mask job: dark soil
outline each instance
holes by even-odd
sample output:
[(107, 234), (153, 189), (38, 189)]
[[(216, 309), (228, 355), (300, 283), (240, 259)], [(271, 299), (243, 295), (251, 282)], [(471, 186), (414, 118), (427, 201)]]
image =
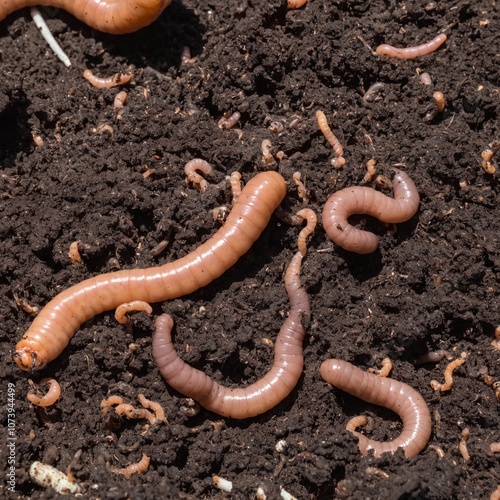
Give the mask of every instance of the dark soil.
[[(16, 491), (11, 498), (56, 498), (61, 495), (33, 484), (26, 471), (36, 459), (65, 471), (69, 464), (87, 499), (224, 498), (211, 484), (215, 474), (234, 482), (232, 498), (252, 499), (259, 484), (265, 487), (268, 499), (278, 498), (280, 486), (298, 498), (407, 499), (487, 499), (500, 482), (498, 459), (489, 452), (489, 443), (500, 440), (498, 400), (480, 372), (483, 366), (498, 381), (500, 352), (491, 346), (499, 319), (500, 232), (498, 172), (491, 176), (482, 171), (480, 152), (500, 136), (500, 13), (494, 0), (409, 1), (313, 0), (300, 10), (288, 12), (285, 1), (175, 1), (152, 26), (125, 37), (97, 33), (63, 11), (47, 9), (48, 23), (74, 64), (67, 70), (44, 44), (25, 9), (1, 22), (0, 136), (1, 182), (0, 252), (2, 419), (5, 423), (8, 383), (16, 384)], [(380, 173), (390, 177), (393, 165), (406, 170), (418, 186), (422, 201), (418, 214), (394, 233), (375, 220), (365, 220), (367, 227), (382, 237), (376, 253), (362, 257), (334, 247), (320, 226), (311, 240), (301, 275), (314, 311), (305, 343), (305, 373), (288, 399), (264, 415), (241, 422), (223, 418), (202, 409), (194, 418), (183, 413), (184, 398), (165, 384), (151, 358), (152, 318), (138, 314), (132, 332), (117, 324), (111, 311), (84, 324), (60, 357), (39, 373), (23, 373), (10, 358), (15, 346), (33, 319), (15, 300), (42, 307), (60, 291), (93, 275), (114, 270), (155, 266), (185, 255), (216, 231), (211, 209), (231, 202), (226, 174), (239, 169), (245, 182), (262, 169), (277, 169), (288, 181), (287, 210), (303, 208), (291, 175), (300, 170), (311, 193), (310, 207), (319, 213), (329, 195), (340, 188), (362, 184), (367, 160), (376, 157)], [(213, 283), (189, 296), (154, 305), (154, 316), (167, 311), (175, 317), (175, 342), (186, 361), (229, 385), (247, 385), (259, 379), (271, 366), (273, 351), (261, 339), (275, 339), (288, 308), (282, 275), (296, 248), (298, 229), (273, 218), (260, 239), (239, 262)], [(435, 424), (430, 444), (445, 451), (441, 459), (432, 447), (408, 461), (401, 452), (378, 459), (362, 457), (344, 424), (355, 414), (373, 417), (372, 437), (384, 441), (398, 435), (402, 425), (394, 413), (360, 401), (326, 384), (319, 376), (320, 363), (331, 356), (347, 360), (367, 370), (388, 356), (394, 364), (391, 376), (415, 387), (428, 402)], [(170, 423), (143, 431), (144, 421), (114, 419), (100, 413), (100, 401), (114, 393), (135, 404), (139, 392), (163, 405)], [(412, 62), (374, 56), (360, 38), (373, 48), (383, 41), (404, 47), (428, 41), (444, 30), (450, 37), (437, 52)], [(92, 87), (81, 75), (87, 66), (103, 77), (135, 67), (124, 112), (118, 117), (112, 102), (119, 89), (103, 90)], [(469, 356), (455, 374), (452, 390), (440, 395), (428, 386), (431, 379), (442, 380), (447, 361), (417, 367), (415, 356), (440, 349)], [(53, 375), (64, 391), (56, 406), (40, 411), (26, 401), (29, 383)], [(344, 147), (347, 164), (336, 172), (329, 163), (334, 154), (317, 127), (315, 112), (323, 109)], [(215, 167), (205, 195), (184, 183), (183, 164), (198, 156)], [(110, 471), (138, 461), (143, 451), (152, 457), (148, 472), (128, 480)], [(263, 165), (260, 143), (266, 138), (285, 156), (273, 166)], [(216, 126), (227, 111), (241, 113), (241, 133)], [(434, 90), (446, 94), (446, 111), (432, 117)], [(468, 463), (457, 450), (463, 428), (470, 428)], [(82, 264), (73, 264), (67, 255), (71, 242), (81, 240)], [(384, 88), (366, 103), (362, 95), (378, 81)], [(419, 72), (430, 73), (434, 86), (422, 85)], [(183, 48), (189, 46), (193, 61), (181, 64)], [(284, 124), (281, 134), (269, 130), (273, 120)], [(154, 250), (163, 240), (169, 244), (158, 256)], [(280, 454), (274, 446), (282, 439), (288, 445)], [(34, 146), (33, 135), (43, 137), (43, 147)]]

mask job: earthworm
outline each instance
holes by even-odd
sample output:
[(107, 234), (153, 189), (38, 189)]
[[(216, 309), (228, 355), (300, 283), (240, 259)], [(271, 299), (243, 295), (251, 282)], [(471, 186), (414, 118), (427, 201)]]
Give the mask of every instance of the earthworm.
[(363, 97), (363, 102), (364, 104), (368, 104), (372, 102), (374, 102), (378, 95), (383, 89), (385, 86), (385, 84), (381, 82), (376, 82), (370, 86), (366, 92)]
[(150, 462), (150, 457), (144, 453), (143, 453), (140, 461), (136, 463), (130, 465), (125, 468), (111, 468), (111, 472), (123, 475), (129, 479), (134, 473), (141, 474), (146, 471), (149, 466)]
[(173, 324), (172, 318), (166, 314), (159, 316), (156, 321), (156, 330), (153, 336), (152, 351), (155, 362), (162, 375), (169, 385), (181, 393), (196, 400), (203, 407), (220, 415), (240, 419), (252, 417), (267, 411), (283, 400), (292, 391), (301, 375), (303, 368), (303, 355), (302, 342), (305, 335), (305, 328), (302, 323), (302, 315), (310, 316), (309, 298), (299, 279), (302, 256), (301, 252), (297, 252), (288, 267), (285, 277), (285, 286), (291, 305), (290, 312), (278, 335), (276, 342), (273, 368), (262, 379), (244, 388), (228, 388), (219, 384), (204, 373), (186, 364), (178, 355), (172, 342), (171, 331)]
[(499, 485), (496, 490), (491, 493), (489, 500), (500, 500), (500, 485)]
[(367, 161), (366, 166), (367, 172), (364, 177), (363, 180), (365, 182), (370, 182), (376, 174), (376, 170), (375, 165), (376, 165), (376, 161), (375, 159), (371, 159)]
[(31, 326), (17, 345), (14, 360), (20, 368), (26, 371), (41, 369), (50, 361), (58, 357), (81, 324), (96, 315), (132, 300), (143, 300), (151, 303), (173, 299), (193, 292), (219, 277), (247, 252), (263, 231), (270, 219), (273, 212), (279, 205), (286, 193), (286, 183), (281, 175), (272, 171), (257, 174), (247, 183), (224, 224), (210, 239), (182, 258), (155, 268), (126, 270), (98, 275), (73, 286), (57, 295), (37, 316)]
[(462, 356), (454, 361), (448, 364), (446, 368), (444, 374), (445, 382), (446, 383), (442, 384), (435, 380), (432, 380), (430, 383), (431, 387), (436, 391), (442, 391), (440, 392), (448, 391), (451, 389), (453, 381), (453, 373), (455, 369), (462, 365), (465, 361), (466, 354), (462, 352)]
[(429, 42), (416, 46), (405, 48), (397, 48), (387, 44), (379, 45), (376, 50), (376, 53), (380, 55), (385, 55), (391, 58), (406, 60), (412, 60), (418, 57), (426, 55), (433, 52), (438, 48), (446, 41), (447, 37), (445, 34), (439, 34)]
[(343, 189), (333, 194), (327, 201), (324, 206), (322, 215), (324, 228), (329, 237), (337, 244), (346, 250), (362, 254), (366, 254), (374, 252), (378, 245), (378, 236), (356, 228), (348, 223), (348, 217), (354, 214), (365, 214), (373, 216), (383, 222), (392, 223), (398, 223), (408, 220), (416, 213), (420, 201), (418, 192), (414, 183), (406, 173), (395, 169), (395, 175), (393, 180), (394, 198), (390, 198), (382, 193), (368, 187), (356, 186)]
[(362, 454), (366, 455), (372, 448), (376, 458), (385, 452), (394, 453), (399, 447), (403, 447), (406, 458), (411, 458), (415, 456), (427, 445), (431, 432), (431, 417), (426, 403), (420, 394), (408, 385), (393, 379), (380, 377), (366, 372), (345, 361), (330, 359), (322, 363), (320, 370), (322, 378), (327, 382), (367, 402), (383, 406), (397, 413), (403, 421), (403, 429), (401, 434), (394, 440), (387, 442), (380, 442), (372, 440), (360, 434), (358, 446)]
[(115, 109), (119, 109), (123, 108), (126, 102), (128, 96), (127, 92), (123, 91), (119, 91), (116, 95), (114, 99), (114, 107)]
[(466, 443), (468, 438), (470, 434), (470, 432), (469, 428), (464, 428), (462, 431), (461, 436), (461, 440), (458, 447), (461, 454), (463, 458), (466, 462), (470, 460), (470, 456), (467, 449), (467, 445)]
[(128, 313), (132, 311), (145, 311), (149, 315), (151, 315), (153, 311), (151, 306), (147, 302), (139, 300), (136, 300), (120, 305), (116, 308), (115, 314), (115, 318), (119, 324), (126, 324), (129, 320), (126, 315)]
[(334, 153), (337, 157), (332, 163), (335, 168), (339, 168), (345, 164), (345, 160), (343, 157), (343, 148), (340, 142), (331, 130), (327, 122), (326, 116), (323, 111), (318, 110), (316, 113), (316, 118), (320, 129), (328, 143), (332, 146)]
[(199, 158), (195, 158), (186, 163), (184, 170), (186, 177), (186, 182), (188, 183), (192, 182), (201, 193), (205, 192), (208, 186), (208, 182), (196, 171), (201, 171), (206, 175), (210, 175), (213, 170), (211, 166), (208, 162), (204, 160)]
[(420, 80), (422, 84), (430, 86), (431, 84), (432, 86), (432, 80), (429, 74), (430, 73), (424, 72), (420, 74)]
[(446, 350), (442, 350), (435, 351), (429, 352), (416, 358), (415, 362), (417, 365), (429, 363), (435, 363), (441, 361), (445, 356), (447, 359), (451, 359), (450, 355)]
[(371, 368), (367, 371), (370, 373), (373, 373), (381, 377), (387, 377), (392, 369), (393, 366), (391, 361), (390, 358), (384, 358), (381, 362), (382, 369)]
[(269, 130), (274, 133), (277, 134), (281, 134), (284, 130), (284, 126), (282, 122), (280, 121), (272, 121), (269, 126)]
[(272, 154), (273, 148), (271, 141), (267, 139), (266, 139), (262, 141), (261, 146), (261, 150), (263, 157), (263, 163), (266, 165), (274, 165), (276, 162)]
[(493, 453), (500, 453), (500, 442), (495, 442), (490, 444), (490, 451)]
[(81, 261), (81, 255), (80, 255), (78, 246), (81, 242), (82, 241), (78, 240), (71, 243), (69, 249), (68, 255), (72, 262), (75, 263), (80, 263)]
[(307, 221), (306, 227), (301, 230), (298, 236), (298, 247), (301, 254), (305, 256), (307, 251), (306, 242), (307, 237), (315, 230), (317, 223), (317, 216), (315, 212), (311, 209), (306, 208), (298, 211), (296, 215), (302, 218)]
[(104, 78), (95, 76), (91, 70), (87, 69), (83, 73), (84, 78), (85, 78), (94, 86), (98, 88), (111, 88), (115, 86), (124, 85), (128, 83), (133, 77), (133, 73), (123, 74), (117, 73), (109, 77)]
[(299, 198), (302, 199), (305, 204), (308, 204), (310, 200), (310, 193), (306, 188), (302, 180), (302, 177), (300, 172), (296, 172), (291, 176), (294, 181), (297, 187), (298, 193)]
[(433, 98), (435, 99), (437, 107), (438, 112), (443, 112), (445, 107), (445, 98), (443, 93), (439, 91), (437, 91), (433, 93)]
[(162, 421), (166, 423), (168, 422), (165, 416), (165, 413), (162, 407), (159, 403), (149, 400), (142, 394), (138, 394), (138, 399), (144, 408), (149, 408), (155, 413), (155, 417), (157, 421)]
[(230, 178), (230, 182), (232, 198), (233, 203), (235, 203), (240, 195), (241, 195), (241, 176), (240, 172), (236, 171), (231, 173)]
[(488, 146), (488, 148), (484, 149), (481, 153), (482, 163), (482, 167), (485, 172), (491, 175), (495, 173), (496, 169), (495, 165), (491, 160), (496, 153), (500, 147), (500, 141), (496, 141)]
[(61, 394), (61, 388), (59, 383), (55, 379), (51, 378), (45, 378), (40, 381), (40, 385), (48, 383), (50, 384), (48, 392), (42, 397), (39, 397), (31, 391), (28, 393), (27, 398), (31, 403), (37, 406), (43, 407), (47, 407), (53, 405), (59, 398)]
[(241, 113), (240, 112), (236, 112), (232, 113), (228, 112), (223, 115), (223, 116), (218, 122), (218, 128), (231, 129), (237, 124), (241, 117)]
[(289, 9), (296, 9), (300, 8), (306, 4), (308, 0), (288, 0), (287, 3), (288, 10)]
[(102, 413), (108, 413), (109, 406), (110, 407), (115, 405), (119, 405), (124, 403), (124, 401), (122, 397), (115, 395), (110, 396), (101, 402), (101, 409)]
[(16, 306), (19, 307), (24, 311), (29, 314), (34, 314), (38, 312), (39, 308), (36, 306), (31, 306), (27, 301), (25, 298), (21, 298), (14, 293), (13, 296)]
[(0, 10), (0, 21), (8, 15), (17, 10), (28, 6), (41, 5), (56, 7), (67, 11), (89, 26), (103, 32), (114, 34), (122, 34), (134, 32), (150, 24), (157, 19), (165, 8), (170, 4), (171, 0), (85, 0), (81, 1), (65, 0), (22, 0), (18, 1), (3, 1)]
[(155, 416), (148, 410), (144, 408), (136, 408), (129, 404), (123, 403), (115, 406), (115, 413), (118, 415), (124, 415), (130, 419), (146, 419), (151, 425), (155, 424), (157, 420)]

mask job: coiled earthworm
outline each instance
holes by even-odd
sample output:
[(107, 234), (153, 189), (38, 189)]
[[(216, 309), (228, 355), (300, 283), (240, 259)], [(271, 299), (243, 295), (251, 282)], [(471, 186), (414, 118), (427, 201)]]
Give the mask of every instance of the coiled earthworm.
[(96, 276), (73, 286), (57, 295), (37, 316), (31, 326), (17, 345), (14, 360), (20, 368), (27, 371), (41, 369), (45, 364), (59, 356), (81, 324), (96, 315), (132, 300), (143, 300), (150, 303), (168, 300), (188, 294), (206, 285), (221, 275), (246, 253), (267, 225), (273, 212), (286, 195), (286, 183), (280, 174), (271, 171), (258, 174), (247, 183), (224, 224), (210, 239), (187, 255), (177, 260), (155, 268), (126, 270)]
[(104, 78), (95, 76), (91, 70), (87, 69), (83, 72), (84, 79), (85, 78), (94, 86), (98, 88), (107, 88), (109, 89), (115, 86), (124, 85), (130, 82), (133, 76), (132, 73), (125, 74), (117, 73), (109, 77)]
[(454, 361), (448, 364), (446, 368), (444, 374), (445, 382), (446, 383), (442, 384), (435, 380), (432, 380), (430, 383), (431, 387), (436, 391), (442, 391), (440, 392), (448, 391), (451, 389), (453, 381), (453, 373), (455, 369), (462, 365), (465, 361), (466, 353), (462, 353), (462, 356)]
[(380, 55), (385, 55), (392, 58), (407, 60), (412, 60), (418, 57), (426, 55), (436, 50), (446, 41), (447, 37), (445, 34), (439, 34), (431, 41), (418, 46), (416, 46), (405, 48), (397, 48), (387, 44), (379, 45), (376, 50), (376, 53)]
[(201, 171), (206, 175), (210, 175), (213, 170), (211, 166), (208, 162), (204, 160), (199, 158), (195, 158), (186, 163), (184, 170), (186, 177), (186, 182), (188, 183), (192, 182), (201, 193), (205, 192), (208, 186), (208, 182), (200, 175), (196, 171)]
[(383, 222), (392, 223), (398, 223), (410, 219), (417, 211), (420, 199), (416, 186), (407, 174), (401, 171), (394, 169), (396, 173), (393, 180), (394, 198), (389, 197), (369, 187), (356, 186), (343, 189), (333, 194), (327, 201), (324, 206), (322, 215), (324, 228), (329, 237), (337, 244), (346, 250), (362, 254), (366, 254), (374, 252), (378, 245), (378, 236), (356, 228), (348, 223), (348, 217), (354, 214), (365, 214), (373, 216)]
[(345, 160), (343, 157), (343, 148), (340, 142), (331, 130), (327, 122), (326, 116), (323, 111), (318, 110), (316, 113), (316, 118), (320, 129), (328, 143), (332, 146), (334, 153), (337, 157), (336, 159), (332, 161), (332, 165), (336, 168), (339, 168), (345, 164)]
[(111, 468), (111, 472), (123, 475), (129, 479), (134, 473), (141, 474), (147, 470), (149, 466), (150, 462), (150, 457), (144, 453), (143, 453), (140, 461), (136, 463), (130, 465), (125, 468)]
[(50, 384), (48, 392), (42, 397), (37, 396), (35, 393), (30, 391), (27, 396), (27, 399), (33, 404), (37, 406), (43, 407), (47, 407), (53, 405), (59, 398), (61, 394), (61, 388), (59, 383), (55, 379), (51, 378), (45, 378), (40, 381), (40, 385), (48, 383)]
[(222, 118), (218, 121), (218, 128), (231, 129), (237, 124), (241, 117), (241, 113), (237, 111), (233, 113), (229, 111), (224, 114)]
[(401, 433), (396, 439), (386, 442), (373, 441), (360, 433), (358, 446), (362, 454), (366, 455), (369, 450), (374, 450), (375, 457), (379, 457), (384, 451), (393, 453), (401, 446), (407, 458), (415, 457), (426, 445), (431, 433), (431, 417), (426, 403), (420, 394), (408, 385), (390, 378), (380, 377), (363, 371), (350, 363), (335, 359), (326, 360), (321, 366), (320, 372), (323, 379), (330, 384), (343, 390), (367, 402), (383, 406), (397, 413), (403, 422), (403, 429)]
[(0, 10), (0, 20), (3, 20), (6, 16), (19, 9), (30, 6), (42, 5), (60, 8), (69, 12), (87, 25), (100, 31), (115, 34), (122, 34), (134, 32), (154, 22), (166, 7), (170, 4), (171, 0), (84, 0), (80, 1), (68, 0), (20, 0), (18, 1), (3, 1)]
[(253, 417), (269, 410), (288, 396), (298, 382), (303, 370), (303, 353), (302, 344), (305, 333), (305, 328), (302, 323), (302, 315), (310, 316), (310, 305), (307, 293), (300, 283), (300, 269), (303, 255), (297, 251), (287, 269), (285, 277), (285, 286), (291, 305), (290, 312), (276, 339), (273, 368), (261, 379), (245, 388), (228, 388), (219, 384), (201, 371), (190, 366), (179, 357), (172, 342), (171, 331), (173, 324), (172, 318), (166, 314), (159, 316), (156, 321), (156, 330), (153, 336), (152, 351), (155, 362), (162, 375), (169, 385), (181, 393), (196, 400), (201, 406), (217, 414), (238, 419)]
[(126, 324), (129, 320), (126, 315), (128, 313), (132, 311), (143, 311), (150, 315), (151, 315), (153, 311), (151, 306), (147, 302), (139, 300), (136, 300), (120, 305), (116, 308), (115, 314), (115, 318), (119, 324)]

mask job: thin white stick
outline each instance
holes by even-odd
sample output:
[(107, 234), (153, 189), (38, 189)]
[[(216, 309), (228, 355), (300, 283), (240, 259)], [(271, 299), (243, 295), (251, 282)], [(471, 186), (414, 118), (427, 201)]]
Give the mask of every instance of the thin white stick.
[(60, 46), (50, 31), (46, 23), (39, 10), (35, 7), (31, 7), (30, 10), (31, 16), (36, 26), (50, 47), (57, 56), (64, 64), (66, 67), (70, 67), (71, 63), (67, 55)]

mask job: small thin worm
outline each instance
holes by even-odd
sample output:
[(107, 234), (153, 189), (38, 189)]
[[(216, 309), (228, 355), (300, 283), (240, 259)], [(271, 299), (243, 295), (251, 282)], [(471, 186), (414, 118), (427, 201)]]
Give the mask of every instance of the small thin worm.
[(376, 50), (376, 53), (380, 55), (385, 55), (391, 58), (406, 60), (412, 60), (418, 57), (426, 55), (436, 50), (446, 41), (447, 37), (445, 34), (440, 34), (429, 42), (422, 44), (422, 45), (405, 48), (399, 48), (386, 44), (379, 45)]
[(240, 172), (236, 171), (231, 173), (230, 178), (230, 182), (232, 198), (232, 202), (235, 203), (238, 199), (238, 198), (241, 194), (241, 176)]
[(150, 425), (155, 424), (157, 420), (155, 415), (147, 409), (143, 408), (136, 408), (130, 404), (123, 403), (115, 406), (115, 413), (118, 415), (124, 415), (130, 419), (147, 419)]
[(229, 112), (225, 113), (222, 118), (218, 121), (218, 128), (231, 129), (237, 124), (241, 117), (241, 113), (237, 111), (233, 113)]
[(129, 318), (126, 316), (128, 312), (135, 311), (143, 311), (150, 315), (152, 314), (153, 310), (149, 303), (139, 300), (135, 300), (128, 303), (119, 305), (116, 309), (115, 314), (115, 318), (119, 324), (125, 324), (129, 322)]
[(394, 168), (396, 173), (393, 180), (394, 198), (389, 197), (369, 187), (357, 186), (343, 189), (333, 194), (327, 201), (324, 206), (322, 215), (324, 228), (329, 237), (338, 245), (346, 250), (362, 254), (366, 254), (374, 252), (378, 245), (378, 237), (371, 233), (359, 229), (349, 224), (348, 217), (354, 214), (367, 214), (387, 223), (399, 223), (410, 219), (417, 211), (420, 200), (416, 186), (407, 174)]
[(369, 450), (374, 450), (375, 457), (380, 457), (381, 453), (389, 452), (393, 453), (401, 446), (407, 458), (415, 457), (426, 445), (431, 435), (431, 418), (429, 410), (425, 401), (420, 394), (408, 385), (390, 378), (385, 378), (365, 372), (350, 363), (335, 359), (331, 359), (324, 362), (321, 366), (320, 372), (323, 379), (330, 384), (367, 402), (383, 406), (397, 413), (403, 422), (403, 429), (400, 435), (392, 441), (382, 442), (372, 440), (360, 434), (358, 446), (362, 454), (366, 455)]
[(345, 164), (345, 160), (343, 157), (343, 148), (340, 142), (337, 138), (333, 133), (328, 125), (326, 117), (323, 111), (318, 110), (316, 113), (316, 118), (320, 129), (328, 143), (332, 146), (334, 153), (338, 157), (333, 163), (334, 168), (339, 168)]
[(300, 172), (296, 172), (292, 175), (292, 180), (293, 178), (294, 182), (297, 187), (298, 197), (303, 200), (304, 204), (308, 204), (310, 200), (310, 194), (308, 190), (306, 188), (303, 181), (302, 182), (302, 177)]
[(123, 475), (129, 479), (134, 473), (141, 474), (147, 470), (149, 466), (150, 462), (150, 457), (143, 453), (140, 461), (136, 463), (130, 465), (125, 468), (111, 468), (111, 472)]
[(387, 377), (392, 369), (393, 366), (390, 358), (384, 358), (381, 362), (382, 369), (370, 368), (369, 367), (368, 372), (371, 373), (375, 374), (381, 377)]
[(281, 175), (272, 171), (257, 174), (248, 182), (228, 216), (225, 224), (210, 239), (182, 258), (159, 267), (125, 270), (99, 275), (79, 283), (60, 293), (44, 307), (17, 345), (14, 360), (21, 370), (30, 371), (41, 369), (49, 362), (59, 356), (82, 323), (96, 315), (132, 300), (142, 300), (151, 303), (173, 299), (194, 292), (220, 276), (248, 251), (267, 225), (274, 211), (286, 195), (286, 183)]
[(50, 384), (48, 392), (42, 397), (37, 396), (34, 392), (30, 391), (27, 396), (27, 399), (33, 404), (37, 406), (44, 407), (52, 406), (60, 397), (61, 393), (61, 388), (59, 383), (55, 379), (51, 378), (45, 378), (40, 381), (40, 385), (48, 383)]
[(127, 92), (123, 91), (119, 91), (116, 95), (114, 99), (114, 107), (115, 109), (119, 109), (123, 108), (127, 100), (128, 96)]
[(42, 5), (60, 8), (70, 13), (89, 26), (97, 30), (113, 34), (122, 34), (134, 32), (154, 22), (172, 0), (83, 0), (79, 1), (71, 0), (8, 0), (2, 2), (0, 8), (0, 21), (15, 11), (25, 7)]
[(179, 357), (172, 342), (171, 335), (173, 324), (172, 318), (166, 314), (159, 316), (156, 321), (156, 330), (153, 336), (152, 349), (154, 361), (162, 375), (169, 385), (181, 393), (196, 400), (203, 407), (222, 416), (240, 419), (252, 417), (266, 412), (287, 397), (296, 385), (303, 371), (303, 351), (302, 344), (305, 333), (305, 328), (302, 323), (302, 316), (310, 316), (310, 305), (307, 293), (300, 283), (300, 271), (303, 254), (296, 252), (285, 274), (285, 286), (291, 306), (289, 314), (278, 335), (275, 346), (274, 363), (270, 371), (261, 379), (245, 388), (228, 388), (219, 384), (201, 371), (190, 366)]
[(123, 74), (117, 73), (109, 77), (104, 78), (95, 76), (91, 70), (87, 69), (83, 72), (84, 79), (85, 78), (94, 86), (98, 88), (107, 88), (109, 89), (115, 86), (124, 85), (130, 82), (133, 76), (133, 73)]
[(445, 357), (448, 359), (452, 359), (450, 355), (446, 350), (442, 350), (435, 351), (429, 352), (420, 356), (415, 359), (415, 363), (418, 365), (429, 363), (436, 363), (440, 361)]
[(437, 91), (433, 93), (433, 98), (435, 99), (438, 113), (439, 112), (443, 112), (445, 108), (445, 99), (444, 95), (441, 91)]
[(210, 175), (213, 170), (211, 166), (208, 162), (204, 160), (199, 158), (195, 158), (186, 163), (184, 170), (186, 177), (186, 183), (193, 183), (198, 190), (202, 193), (204, 193), (208, 187), (208, 183), (202, 176), (197, 173), (197, 171), (201, 171), (206, 175)]
[(430, 383), (431, 387), (436, 391), (440, 391), (442, 392), (451, 390), (452, 385), (453, 381), (453, 372), (460, 366), (465, 362), (465, 357), (467, 356), (463, 352), (461, 357), (450, 363), (448, 365), (445, 370), (444, 375), (445, 381), (444, 385), (433, 379)]
[(168, 423), (166, 418), (165, 413), (162, 407), (159, 403), (149, 400), (142, 394), (138, 394), (138, 399), (141, 404), (144, 408), (151, 409), (155, 413), (155, 417), (157, 421), (162, 421)]
[(301, 254), (305, 256), (307, 252), (306, 240), (309, 235), (315, 230), (317, 223), (317, 216), (315, 212), (311, 209), (306, 208), (298, 211), (296, 215), (302, 218), (306, 221), (306, 226), (300, 232), (298, 236), (298, 247)]
[(467, 439), (469, 438), (470, 432), (469, 428), (464, 428), (462, 431), (461, 436), (461, 440), (458, 446), (460, 452), (463, 458), (466, 462), (470, 461), (470, 456), (467, 447)]

